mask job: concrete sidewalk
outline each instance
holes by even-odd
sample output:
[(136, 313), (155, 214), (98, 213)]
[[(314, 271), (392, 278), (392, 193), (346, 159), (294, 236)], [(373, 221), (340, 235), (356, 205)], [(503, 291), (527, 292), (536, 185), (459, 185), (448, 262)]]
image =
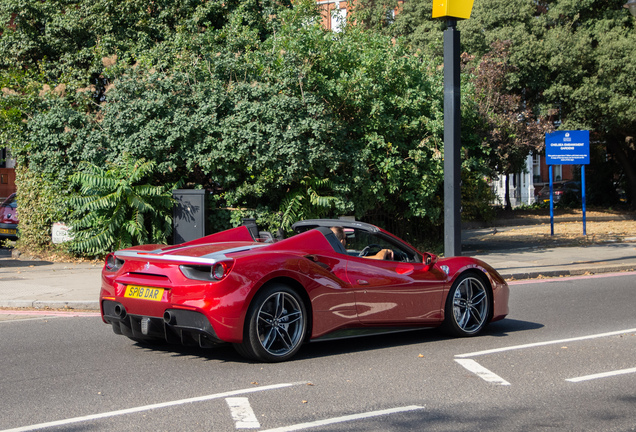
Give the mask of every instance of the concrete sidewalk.
[[(52, 263), (52, 262), (21, 259), (12, 259), (5, 249), (4, 257), (0, 252), (0, 307), (9, 308), (24, 308), (28, 307), (61, 309), (65, 308), (93, 310), (99, 310), (98, 300), (101, 282), (101, 265), (93, 264)], [(482, 252), (465, 252), (464, 255), (473, 256), (483, 260), (493, 266), (508, 280), (547, 277), (567, 276), (636, 270), (636, 241), (623, 243), (613, 243), (580, 247), (529, 248)]]
[(634, 242), (612, 243), (576, 247), (532, 248), (496, 251), (483, 254), (479, 253), (465, 253), (464, 255), (474, 256), (492, 265), (506, 280), (531, 279), (542, 277), (554, 277), (606, 273), (636, 270), (636, 241)]
[(55, 263), (43, 261), (16, 259), (0, 257), (0, 307), (13, 308), (48, 308), (61, 309), (65, 308), (95, 310), (99, 309), (99, 295), (101, 283), (101, 266), (96, 264)]

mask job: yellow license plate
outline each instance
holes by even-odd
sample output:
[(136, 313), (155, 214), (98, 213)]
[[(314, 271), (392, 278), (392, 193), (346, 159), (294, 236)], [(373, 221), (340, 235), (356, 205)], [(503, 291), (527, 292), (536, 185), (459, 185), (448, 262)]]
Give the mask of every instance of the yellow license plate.
[(156, 301), (161, 301), (163, 296), (164, 289), (160, 288), (148, 287), (144, 286), (128, 285), (125, 292), (124, 297)]
[(16, 234), (16, 230), (14, 229), (0, 229), (0, 233), (3, 234), (9, 234), (14, 235)]

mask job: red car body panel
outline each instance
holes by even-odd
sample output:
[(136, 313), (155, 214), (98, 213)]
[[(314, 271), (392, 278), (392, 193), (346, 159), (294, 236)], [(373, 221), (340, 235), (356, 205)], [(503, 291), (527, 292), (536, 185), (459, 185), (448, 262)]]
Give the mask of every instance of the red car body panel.
[[(350, 283), (355, 289), (356, 295), (356, 307), (359, 319), (362, 323), (369, 324), (391, 322), (407, 325), (435, 324), (443, 319), (443, 296), (446, 279), (446, 274), (437, 268), (433, 267), (428, 271), (424, 271), (425, 265), (420, 263), (405, 263), (390, 261), (378, 261), (355, 257), (350, 259), (347, 266), (347, 276)], [(374, 272), (368, 267), (374, 267)]]
[[(175, 246), (144, 245), (115, 252), (109, 259), (118, 265), (104, 266), (100, 299), (103, 321), (112, 325), (117, 333), (124, 316), (160, 319), (169, 311), (191, 311), (203, 315), (211, 327), (208, 335), (216, 342), (242, 343), (244, 337), (246, 319), (253, 297), (267, 284), (280, 283), (297, 290), (306, 303), (311, 331), (308, 339), (316, 339), (342, 329), (383, 326), (402, 327), (433, 327), (443, 323), (447, 293), (457, 277), (465, 271), (484, 273), (492, 288), (492, 320), (503, 319), (508, 313), (508, 286), (495, 270), (481, 261), (466, 257), (439, 259), (427, 264), (421, 261), (427, 254), (413, 254), (421, 262), (379, 261), (337, 252), (321, 231), (312, 229), (274, 243), (256, 242), (246, 227), (239, 227)], [(125, 297), (127, 285), (163, 289), (160, 300)], [(223, 265), (224, 274), (221, 280), (198, 280), (192, 277), (206, 277), (215, 265)], [(415, 249), (383, 230), (376, 231), (393, 239), (409, 251)], [(113, 309), (121, 313), (122, 320), (114, 316)]]

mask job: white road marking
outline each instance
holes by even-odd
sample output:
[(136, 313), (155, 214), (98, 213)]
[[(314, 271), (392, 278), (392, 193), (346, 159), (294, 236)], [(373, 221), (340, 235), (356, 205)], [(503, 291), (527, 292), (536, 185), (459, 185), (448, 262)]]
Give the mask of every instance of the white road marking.
[(169, 407), (191, 403), (207, 401), (215, 399), (224, 398), (244, 394), (259, 392), (284, 388), (307, 383), (303, 382), (296, 382), (294, 383), (285, 383), (259, 387), (231, 391), (191, 398), (149, 405), (96, 414), (55, 421), (27, 426), (4, 430), (0, 432), (18, 432), (31, 431), (58, 426), (65, 426), (71, 424), (95, 420), (136, 413), (157, 409)]
[(290, 432), (328, 425), (363, 419), (397, 413), (424, 409), (423, 406), (412, 405), (414, 406), (408, 406), (370, 412), (350, 415), (328, 419), (318, 420), (313, 422), (309, 422), (262, 431), (263, 432)]
[(0, 309), (0, 315), (14, 315), (21, 316), (19, 315), (34, 316), (57, 317), (98, 317), (102, 315), (98, 312), (84, 312), (62, 311), (31, 310), (18, 310)]
[(4, 324), (20, 322), (31, 321), (54, 320), (53, 319), (61, 318), (62, 317), (53, 316), (49, 317), (41, 317), (31, 318), (11, 319), (6, 319), (0, 320), (0, 324)]
[(529, 348), (558, 344), (563, 344), (571, 342), (586, 340), (605, 337), (614, 336), (627, 333), (636, 333), (636, 328), (621, 330), (612, 332), (565, 339), (554, 340), (507, 347), (493, 349), (469, 353), (454, 356), (457, 358), (466, 358), (504, 352)]
[(236, 424), (236, 429), (255, 429), (260, 428), (260, 424), (257, 419), (250, 405), (248, 398), (244, 397), (225, 398), (231, 412), (232, 417)]
[(486, 381), (494, 384), (507, 386), (511, 385), (511, 384), (499, 376), (495, 374), (481, 365), (475, 361), (471, 359), (456, 359), (454, 360), (471, 372), (475, 374), (481, 378)]
[(602, 378), (611, 377), (626, 374), (636, 373), (636, 368), (625, 369), (595, 374), (574, 378), (566, 379), (566, 381), (575, 383), (585, 381)]
[(607, 273), (589, 275), (573, 276), (557, 277), (542, 279), (535, 279), (519, 280), (507, 281), (508, 286), (515, 285), (537, 284), (542, 283), (549, 283), (565, 281), (570, 281), (591, 279), (602, 278), (606, 278), (622, 276), (633, 276), (636, 272), (630, 271), (625, 272)]

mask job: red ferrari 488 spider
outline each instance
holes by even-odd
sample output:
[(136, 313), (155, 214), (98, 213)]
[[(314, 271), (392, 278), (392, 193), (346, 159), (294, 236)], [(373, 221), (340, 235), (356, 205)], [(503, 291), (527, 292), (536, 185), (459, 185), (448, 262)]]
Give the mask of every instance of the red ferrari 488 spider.
[(100, 302), (103, 321), (111, 325), (114, 331), (137, 341), (149, 343), (163, 341), (209, 347), (222, 343), (232, 343), (240, 354), (251, 359), (267, 362), (284, 361), (295, 355), (305, 341), (344, 337), (396, 329), (403, 329), (440, 326), (449, 333), (458, 336), (471, 336), (480, 332), (489, 322), (502, 319), (508, 314), (508, 285), (495, 270), (484, 262), (468, 257), (439, 258), (432, 254), (421, 252), (389, 233), (373, 225), (354, 221), (321, 219), (301, 221), (294, 225), (295, 236), (274, 242), (269, 235), (242, 226), (174, 246), (147, 245), (124, 249), (108, 255), (102, 274)]

